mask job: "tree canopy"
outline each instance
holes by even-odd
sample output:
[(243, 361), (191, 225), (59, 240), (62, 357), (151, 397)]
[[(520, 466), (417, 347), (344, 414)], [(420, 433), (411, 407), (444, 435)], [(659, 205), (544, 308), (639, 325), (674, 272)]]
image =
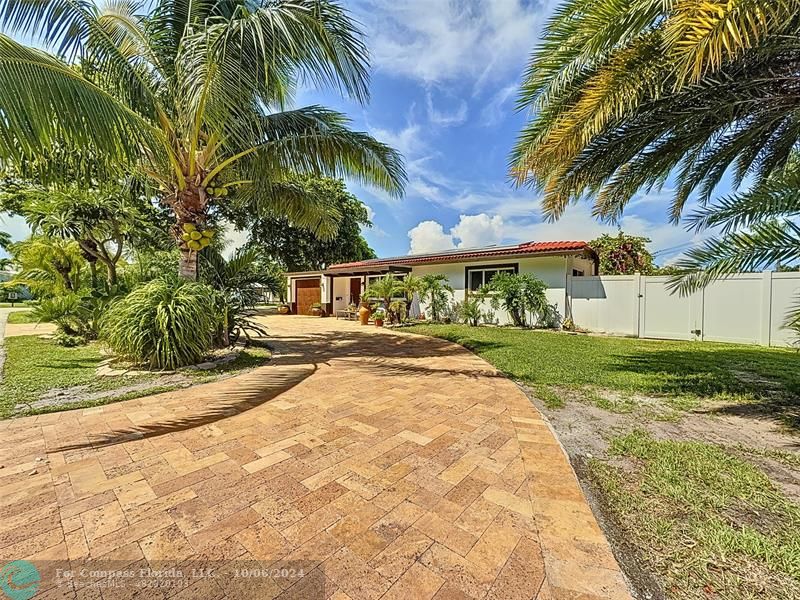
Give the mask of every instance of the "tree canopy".
[(256, 246), (290, 271), (318, 270), (337, 263), (364, 260), (377, 257), (362, 235), (361, 229), (372, 225), (367, 207), (348, 191), (341, 180), (306, 176), (295, 178), (295, 184), (302, 187), (304, 195), (317, 198), (318, 203), (325, 203), (336, 220), (336, 234), (329, 238), (321, 238), (307, 228), (298, 225), (285, 215), (277, 214), (247, 218), (251, 211), (239, 210), (234, 213), (240, 227), (249, 229), (251, 233), (250, 244)]
[[(174, 214), (173, 234), (182, 253), (181, 275), (196, 279), (197, 248), (182, 237), (189, 227), (205, 229), (217, 208), (234, 198), (249, 199), (262, 214), (281, 214), (323, 236), (335, 234), (335, 215), (290, 180), (295, 173), (349, 177), (400, 196), (406, 179), (400, 154), (367, 134), (351, 130), (346, 115), (318, 106), (290, 108), (298, 83), (331, 88), (363, 104), (368, 98), (368, 53), (361, 31), (344, 8), (327, 0), (274, 0), (262, 3), (233, 0), (212, 3), (183, 0), (108, 2), (103, 6), (71, 0), (35, 2), (0, 0), (0, 29), (38, 46), (27, 46), (6, 34), (0, 34), (0, 112), (5, 120), (0, 137), (0, 161), (19, 167), (50, 155), (54, 146), (69, 157), (85, 152), (99, 162), (95, 170), (139, 174), (147, 178), (160, 202)], [(56, 166), (45, 171), (49, 177), (64, 179)]]
[(616, 236), (605, 234), (589, 242), (590, 246), (597, 252), (599, 259), (599, 275), (623, 275), (638, 272), (644, 275), (655, 274), (656, 268), (653, 262), (653, 257), (647, 247), (651, 240), (645, 237), (628, 235), (620, 231)]
[(708, 201), (724, 174), (731, 168), (736, 185), (749, 175), (761, 183), (786, 164), (800, 137), (800, 112), (796, 92), (797, 66), (800, 55), (800, 0), (773, 0), (682, 2), (655, 0), (608, 1), (566, 0), (547, 24), (540, 44), (534, 51), (521, 88), (518, 106), (530, 110), (531, 118), (519, 136), (510, 160), (516, 182), (544, 190), (544, 210), (556, 219), (569, 203), (591, 195), (596, 216), (615, 220), (636, 191), (662, 185), (673, 172), (677, 183), (669, 213), (677, 222), (691, 193), (696, 191), (701, 201)]

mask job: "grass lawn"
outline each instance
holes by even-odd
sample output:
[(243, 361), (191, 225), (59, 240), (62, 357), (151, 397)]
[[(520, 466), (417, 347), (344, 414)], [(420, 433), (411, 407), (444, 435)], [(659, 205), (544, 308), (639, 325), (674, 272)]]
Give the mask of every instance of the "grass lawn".
[[(511, 377), (526, 384), (541, 404), (572, 458), (626, 572), (642, 597), (735, 600), (761, 598), (781, 600), (800, 598), (800, 491), (800, 453), (796, 451), (800, 429), (800, 355), (796, 350), (712, 343), (646, 340), (457, 325), (419, 325), (407, 331), (443, 338), (466, 346)], [(672, 415), (670, 422), (663, 422), (661, 409)]]
[(0, 418), (8, 418), (20, 413), (14, 409), (18, 404), (31, 403), (39, 400), (42, 395), (51, 390), (64, 390), (82, 385), (81, 393), (90, 394), (134, 386), (138, 389), (118, 395), (49, 406), (36, 407), (26, 411), (22, 414), (35, 414), (75, 408), (84, 408), (149, 395), (195, 384), (206, 382), (263, 364), (271, 354), (266, 348), (252, 347), (241, 353), (234, 361), (210, 371), (180, 371), (187, 379), (180, 384), (160, 385), (161, 374), (157, 372), (130, 376), (98, 377), (96, 371), (101, 361), (105, 358), (100, 351), (100, 345), (96, 343), (70, 348), (60, 346), (49, 340), (34, 336), (20, 336), (5, 339), (6, 357), (0, 389)]
[(8, 324), (26, 324), (37, 323), (38, 319), (34, 317), (32, 311), (16, 311), (8, 314), (7, 321)]
[(407, 331), (443, 338), (460, 344), (475, 352), (511, 377), (533, 386), (544, 386), (543, 395), (554, 394), (547, 386), (574, 388), (605, 388), (632, 395), (637, 394), (663, 396), (668, 403), (677, 408), (687, 408), (704, 399), (744, 402), (769, 402), (789, 420), (794, 419), (800, 400), (800, 354), (795, 350), (703, 342), (666, 341), (564, 334), (545, 331), (527, 331), (509, 328), (471, 327), (463, 325), (420, 325), (411, 327)]
[(588, 462), (590, 476), (599, 487), (626, 542), (644, 550), (641, 554), (650, 569), (659, 574), (664, 589), (669, 598), (717, 598), (731, 600), (758, 598), (800, 599), (800, 506), (788, 500), (759, 469), (712, 444), (655, 440), (645, 432), (638, 429), (612, 440), (609, 455), (632, 463), (624, 470), (596, 458)]

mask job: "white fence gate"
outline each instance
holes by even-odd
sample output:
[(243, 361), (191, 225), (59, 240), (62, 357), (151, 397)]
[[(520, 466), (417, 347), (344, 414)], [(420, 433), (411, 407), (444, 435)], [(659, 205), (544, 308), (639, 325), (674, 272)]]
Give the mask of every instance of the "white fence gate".
[(576, 325), (594, 331), (648, 338), (716, 341), (775, 346), (787, 346), (795, 341), (795, 333), (784, 328), (787, 315), (800, 299), (800, 272), (778, 273), (765, 272), (739, 274), (714, 282), (704, 289), (687, 296), (672, 293), (666, 288), (667, 276), (603, 276), (569, 278), (566, 292), (569, 311)]

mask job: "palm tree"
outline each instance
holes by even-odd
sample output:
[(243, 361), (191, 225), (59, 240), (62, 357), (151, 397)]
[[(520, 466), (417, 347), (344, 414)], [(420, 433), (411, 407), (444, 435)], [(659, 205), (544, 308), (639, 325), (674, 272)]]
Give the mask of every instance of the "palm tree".
[(749, 173), (762, 183), (785, 165), (800, 136), (800, 105), (797, 94), (797, 65), (800, 58), (800, 0), (769, 0), (686, 2), (655, 0), (606, 1), (566, 0), (547, 25), (541, 44), (534, 52), (521, 89), (518, 107), (530, 110), (532, 116), (518, 138), (510, 162), (516, 182), (544, 190), (544, 209), (551, 218), (558, 218), (570, 202), (593, 195), (595, 215), (614, 220), (638, 190), (662, 185), (670, 173), (676, 172), (677, 187), (670, 211), (672, 219), (677, 221), (690, 194), (696, 190), (705, 202), (730, 166), (737, 184)]
[(412, 301), (415, 293), (422, 294), (424, 287), (423, 278), (409, 273), (400, 282), (403, 293), (409, 302)]
[(40, 2), (0, 1), (0, 27), (54, 53), (26, 46), (0, 33), (0, 112), (4, 120), (0, 143), (0, 161), (19, 166), (50, 154), (54, 146), (67, 155), (86, 153), (102, 163), (96, 168), (144, 174), (153, 185), (159, 201), (174, 214), (173, 232), (181, 251), (180, 275), (196, 280), (198, 240), (182, 239), (184, 233), (212, 225), (218, 206), (227, 200), (238, 209), (289, 216), (293, 222), (330, 236), (339, 216), (321, 200), (309, 196), (290, 179), (294, 173), (350, 177), (401, 194), (405, 176), (398, 153), (364, 133), (350, 131), (345, 115), (317, 106), (288, 110), (297, 83), (333, 87), (359, 102), (368, 100), (368, 61), (363, 36), (343, 8), (327, 0), (218, 1), (167, 0), (119, 2), (111, 0), (105, 8), (73, 0), (44, 0)]
[[(746, 272), (776, 264), (797, 263), (800, 259), (800, 226), (796, 222), (800, 214), (800, 153), (795, 153), (786, 168), (745, 192), (735, 194), (703, 207), (688, 216), (687, 223), (698, 231), (718, 227), (722, 234), (706, 241), (702, 246), (690, 250), (675, 266), (690, 273), (671, 278), (671, 286), (685, 294), (706, 285), (715, 279), (737, 272)], [(800, 304), (794, 318), (800, 322)]]
[(444, 309), (449, 301), (448, 294), (452, 297), (454, 291), (447, 277), (442, 274), (430, 274), (422, 276), (422, 285), (421, 298), (430, 306), (432, 321), (438, 321), (440, 314)]
[(12, 258), (2, 257), (4, 258), (0, 258), (0, 271), (4, 271), (9, 269), (13, 266), (14, 262)]
[(260, 262), (261, 254), (257, 248), (242, 247), (236, 250), (228, 260), (215, 248), (210, 248), (202, 254), (201, 263), (202, 280), (216, 290), (220, 297), (222, 323), (217, 335), (217, 342), (221, 345), (226, 346), (236, 341), (243, 332), (249, 341), (251, 331), (265, 336), (265, 330), (251, 319), (254, 314), (253, 310), (261, 296), (261, 287), (267, 287), (272, 291), (277, 291), (281, 281), (277, 280), (272, 272), (263, 269)]
[(0, 249), (8, 250), (10, 245), (11, 245), (12, 241), (11, 235), (7, 232), (3, 231), (0, 231)]

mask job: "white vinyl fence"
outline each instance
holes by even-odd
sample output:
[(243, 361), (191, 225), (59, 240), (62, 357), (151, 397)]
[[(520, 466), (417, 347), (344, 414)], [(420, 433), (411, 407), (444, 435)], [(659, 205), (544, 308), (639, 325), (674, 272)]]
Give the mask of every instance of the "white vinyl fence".
[(688, 297), (670, 293), (666, 285), (669, 278), (661, 276), (601, 276), (568, 278), (567, 301), (570, 305), (573, 322), (578, 326), (592, 331), (648, 338), (719, 341), (772, 346), (788, 346), (797, 340), (795, 334), (783, 327), (788, 313), (800, 298), (800, 272), (780, 273), (765, 272), (738, 274), (716, 282)]

